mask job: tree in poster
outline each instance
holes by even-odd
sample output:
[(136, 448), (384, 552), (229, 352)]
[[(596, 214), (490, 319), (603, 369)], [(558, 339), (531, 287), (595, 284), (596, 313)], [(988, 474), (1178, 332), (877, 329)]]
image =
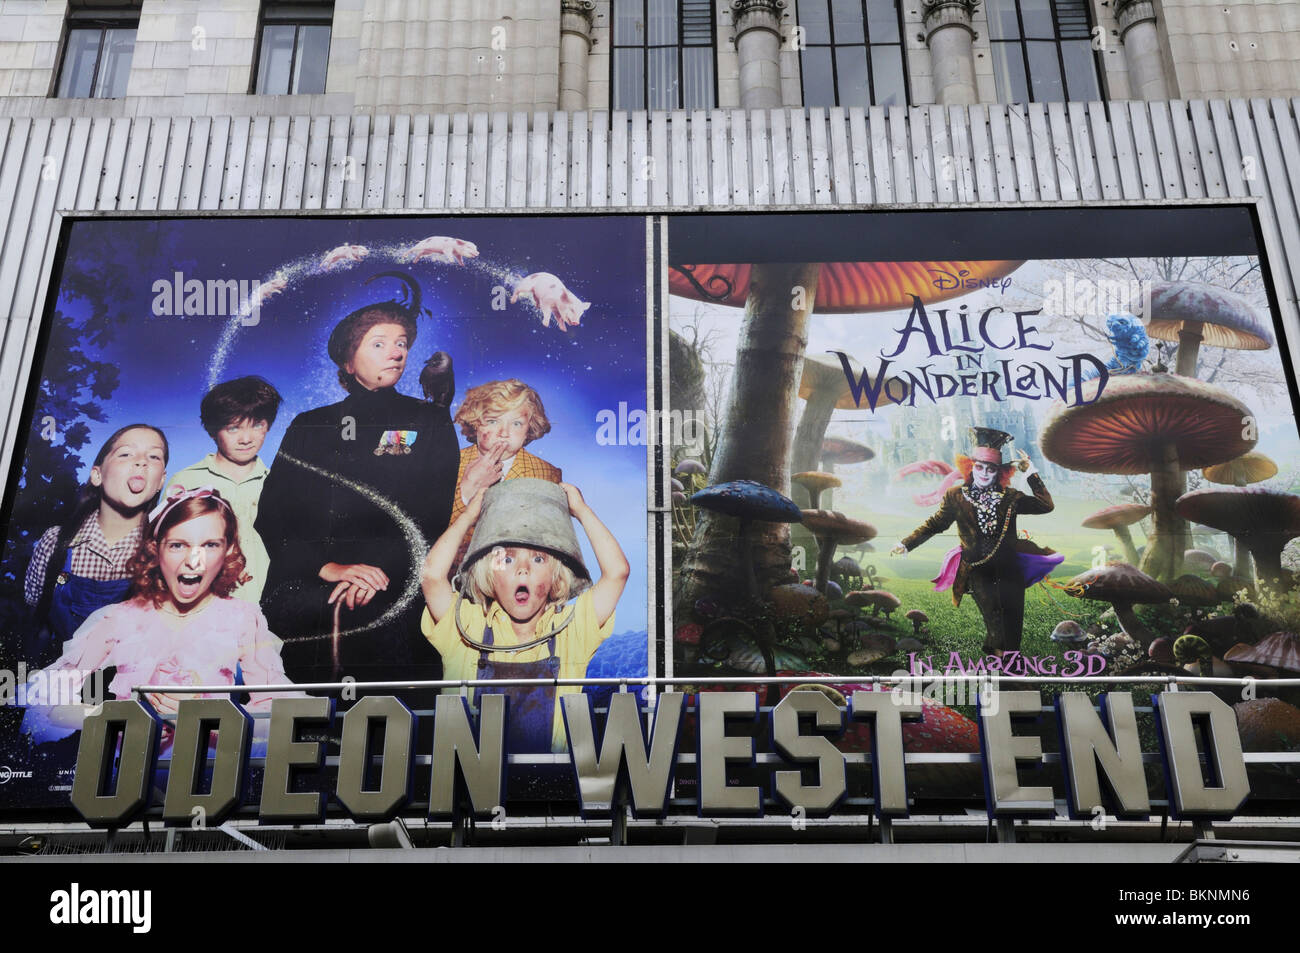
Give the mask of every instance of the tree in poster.
[[(714, 455), (710, 481), (714, 485), (743, 479), (756, 481), (783, 494), (789, 494), (789, 458), (794, 408), (806, 341), (806, 325), (817, 291), (820, 264), (772, 264), (753, 267), (730, 395)], [(735, 558), (734, 518), (705, 510), (698, 521), (693, 542), (682, 566), (674, 597), (675, 604), (688, 606), (706, 594), (747, 592), (749, 568)], [(790, 566), (789, 531), (784, 523), (765, 523), (751, 550), (754, 571), (760, 593), (785, 580)], [(801, 289), (802, 295), (791, 294), (793, 288)]]
[(20, 484), (11, 520), (11, 537), (14, 541), (3, 569), (3, 586), (17, 597), (3, 602), (21, 605), (20, 588), (33, 545), (43, 531), (66, 516), (74, 501), (79, 484), (78, 470), (83, 464), (81, 452), (91, 437), (88, 421), (105, 422), (104, 404), (119, 386), (119, 369), (115, 364), (97, 359), (96, 352), (108, 343), (125, 318), (120, 303), (128, 300), (129, 263), (116, 260), (108, 249), (80, 259), (77, 267), (68, 269), (62, 285), (63, 295), (50, 325), (43, 376), (38, 384)]

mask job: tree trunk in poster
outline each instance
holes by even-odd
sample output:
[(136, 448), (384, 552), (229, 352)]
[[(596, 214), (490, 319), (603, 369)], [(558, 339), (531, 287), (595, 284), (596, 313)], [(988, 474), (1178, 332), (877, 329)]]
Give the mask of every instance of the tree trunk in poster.
[[(710, 485), (745, 479), (759, 482), (786, 495), (790, 493), (789, 470), (793, 413), (807, 339), (807, 319), (813, 308), (820, 265), (814, 264), (758, 264), (753, 269), (728, 403), (709, 478)], [(677, 582), (674, 601), (678, 620), (684, 620), (697, 599), (707, 596), (730, 603), (747, 590), (748, 568), (741, 563), (737, 518), (702, 511)], [(753, 539), (752, 556), (760, 595), (788, 580), (790, 561), (789, 526), (755, 521), (748, 530)]]
[[(835, 395), (814, 392), (808, 399), (796, 428), (791, 456), (790, 474), (821, 470), (822, 443), (835, 409)], [(814, 536), (799, 524), (791, 527), (792, 546), (802, 546), (805, 552), (806, 566), (809, 570), (818, 565), (819, 555), (818, 543)], [(791, 487), (790, 497), (803, 509), (816, 508), (833, 509), (832, 492), (829, 488), (823, 492), (818, 506), (813, 506), (810, 492), (803, 487), (795, 485)], [(827, 466), (827, 473), (834, 468)]]
[(1170, 582), (1182, 572), (1183, 553), (1187, 547), (1188, 522), (1177, 514), (1175, 503), (1186, 491), (1186, 476), (1178, 460), (1176, 445), (1170, 444), (1161, 448), (1162, 460), (1151, 476), (1151, 504), (1153, 508), (1153, 531), (1147, 542), (1147, 547), (1139, 567), (1141, 571), (1162, 582)]

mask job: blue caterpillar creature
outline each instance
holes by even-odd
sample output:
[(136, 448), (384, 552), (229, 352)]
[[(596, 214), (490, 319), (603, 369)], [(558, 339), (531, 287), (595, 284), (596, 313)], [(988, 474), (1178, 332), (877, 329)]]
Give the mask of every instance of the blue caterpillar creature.
[[(1112, 314), (1107, 319), (1108, 339), (1115, 349), (1115, 355), (1108, 361), (1106, 366), (1112, 375), (1138, 373), (1147, 357), (1150, 349), (1149, 339), (1143, 326), (1136, 317), (1126, 314)], [(1093, 371), (1083, 375), (1083, 379), (1091, 379), (1099, 376), (1099, 372)]]

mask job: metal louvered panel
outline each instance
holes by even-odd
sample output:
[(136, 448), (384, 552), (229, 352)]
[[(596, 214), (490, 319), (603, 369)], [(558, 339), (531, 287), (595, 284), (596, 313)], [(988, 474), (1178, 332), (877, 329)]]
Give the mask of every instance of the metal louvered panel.
[(712, 0), (681, 0), (681, 34), (683, 46), (713, 46), (713, 25)]
[(1091, 24), (1086, 0), (1055, 0), (1056, 13), (1061, 39), (1088, 39), (1091, 35)]
[[(413, 117), (410, 125), (388, 116), (291, 117), (290, 123), (218, 116), (180, 123), (134, 116), (58, 120), (0, 117), (0, 445), (0, 472), (8, 472), (29, 364), (52, 271), (58, 213), (142, 209), (220, 214), (229, 209), (325, 210), (399, 208), (435, 213), (466, 208), (640, 208), (668, 200), (674, 208), (741, 201), (747, 192), (755, 203), (813, 206), (829, 197), (838, 204), (961, 204), (973, 194), (1011, 204), (1062, 199), (1141, 200), (1164, 205), (1198, 198), (1258, 202), (1283, 320), (1295, 327), (1300, 281), (1300, 178), (1286, 162), (1300, 140), (1291, 100), (1254, 99), (1204, 102), (956, 106), (882, 109), (659, 112), (634, 121), (597, 111), (557, 117), (519, 112), (472, 119), (466, 114)], [(685, 82), (708, 87), (708, 57), (684, 71)], [(648, 186), (629, 179), (655, 169)]]

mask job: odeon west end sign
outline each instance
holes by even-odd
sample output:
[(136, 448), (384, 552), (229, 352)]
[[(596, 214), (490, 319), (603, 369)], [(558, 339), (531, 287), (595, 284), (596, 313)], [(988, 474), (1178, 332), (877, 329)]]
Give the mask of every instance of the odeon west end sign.
[[(666, 814), (682, 740), (694, 731), (698, 783), (694, 788), (700, 816), (758, 816), (768, 795), (787, 810), (802, 809), (809, 816), (827, 816), (846, 798), (846, 758), (832, 740), (849, 725), (869, 723), (875, 813), (884, 819), (908, 816), (908, 769), (904, 756), (903, 724), (922, 715), (921, 695), (856, 689), (842, 708), (820, 691), (791, 691), (765, 715), (753, 691), (659, 694), (653, 707), (653, 727), (648, 731), (635, 694), (614, 694), (601, 726), (584, 694), (562, 698), (569, 762), (582, 815), (597, 816), (627, 807), (639, 818)], [(416, 717), (397, 697), (364, 696), (342, 716), (334, 789), (305, 791), (294, 775), (319, 770), (324, 758), (324, 740), (298, 740), (334, 723), (334, 701), (327, 698), (286, 698), (273, 701), (257, 815), (264, 823), (313, 823), (323, 819), (330, 794), (355, 822), (388, 821), (411, 806), (416, 760)], [(1224, 820), (1234, 816), (1250, 791), (1233, 709), (1208, 692), (1180, 691), (1151, 696), (1171, 816), (1177, 819)], [(1089, 818), (1100, 808), (1123, 819), (1145, 819), (1152, 812), (1134, 704), (1129, 693), (1102, 694), (1098, 712), (1088, 694), (1067, 691), (1055, 699), (1067, 807), (1074, 818)], [(232, 813), (245, 799), (254, 720), (230, 699), (182, 700), (176, 719), (161, 816), (167, 825), (190, 826), (197, 815), (214, 825)], [(504, 801), (507, 773), (539, 770), (525, 758), (514, 764), (507, 753), (508, 699), (501, 695), (484, 695), (476, 718), (461, 695), (438, 696), (432, 726), (430, 793), (424, 810), (430, 818), (491, 817)], [(149, 707), (135, 700), (110, 701), (85, 720), (71, 800), (89, 825), (123, 827), (149, 808), (163, 724)], [(1037, 691), (1012, 690), (981, 694), (978, 715), (984, 794), (989, 814), (999, 818), (1054, 817), (1056, 792), (1050, 787), (1023, 785), (1019, 773), (1044, 761), (1040, 737), (1024, 734), (1023, 721), (1039, 716), (1043, 699)], [(766, 788), (735, 783), (735, 770), (755, 765), (756, 735), (767, 733), (777, 758)]]

